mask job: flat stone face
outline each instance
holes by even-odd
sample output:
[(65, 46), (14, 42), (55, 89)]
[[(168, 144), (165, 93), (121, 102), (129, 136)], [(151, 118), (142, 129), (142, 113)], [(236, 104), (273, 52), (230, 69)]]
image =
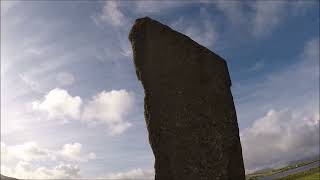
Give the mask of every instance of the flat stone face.
[(173, 30), (167, 26), (148, 18), (137, 19), (130, 33), (129, 38), (132, 44), (137, 75), (145, 90), (145, 118), (149, 134), (149, 139), (155, 158), (155, 180), (245, 180), (245, 174), (237, 120), (232, 95), (230, 89), (231, 83), (226, 63), (223, 59), (206, 48), (198, 44), (186, 36)]

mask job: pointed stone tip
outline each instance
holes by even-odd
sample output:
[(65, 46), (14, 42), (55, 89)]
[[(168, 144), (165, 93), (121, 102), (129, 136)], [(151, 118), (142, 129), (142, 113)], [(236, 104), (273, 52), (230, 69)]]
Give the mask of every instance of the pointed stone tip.
[(132, 42), (134, 38), (134, 37), (137, 33), (140, 30), (148, 24), (155, 22), (158, 22), (156, 21), (151, 18), (147, 16), (145, 17), (136, 19), (134, 24), (129, 34), (129, 40)]
[[(136, 42), (143, 42), (146, 37), (146, 32), (148, 31), (147, 29), (151, 28), (158, 29), (160, 36), (160, 32), (165, 32), (163, 31), (171, 32), (171, 34), (175, 34), (177, 38), (178, 36), (182, 39), (184, 39), (200, 49), (201, 49), (207, 53), (213, 55), (211, 56), (216, 57), (215, 60), (221, 61), (225, 64), (226, 68), (227, 72), (228, 71), (227, 64), (227, 62), (220, 56), (206, 47), (200, 44), (188, 36), (180, 32), (173, 29), (169, 26), (162, 23), (147, 16), (139, 18), (136, 19), (134, 24), (131, 29), (129, 35), (129, 41), (131, 42), (133, 50), (135, 57), (137, 46), (138, 46)], [(229, 86), (231, 86), (231, 82), (230, 77), (227, 77)]]
[(200, 44), (194, 40), (190, 37), (184, 34), (183, 33), (173, 29), (169, 26), (162, 23), (157, 20), (151, 18), (147, 16), (144, 17), (136, 19), (134, 24), (131, 29), (129, 35), (129, 39), (131, 43), (136, 39), (138, 38), (138, 39), (142, 37), (140, 36), (144, 36), (143, 32), (146, 31), (146, 27), (152, 26), (158, 28), (158, 29), (167, 30), (175, 33), (182, 38), (184, 38), (190, 40), (195, 44), (218, 57), (220, 57), (217, 59), (224, 61), (224, 58), (221, 57), (206, 47)]
[(144, 17), (135, 19), (137, 20), (135, 20), (136, 23), (139, 22), (154, 21), (153, 19), (147, 16)]

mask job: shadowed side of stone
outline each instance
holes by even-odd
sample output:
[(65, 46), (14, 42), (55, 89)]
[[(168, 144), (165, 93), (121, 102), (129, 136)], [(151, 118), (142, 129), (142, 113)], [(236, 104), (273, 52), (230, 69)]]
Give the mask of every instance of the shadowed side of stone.
[(137, 19), (129, 35), (133, 50), (134, 60), (137, 75), (145, 90), (145, 118), (149, 134), (149, 139), (155, 158), (155, 180), (245, 180), (245, 176), (239, 132), (233, 100), (230, 88), (231, 84), (226, 62), (220, 57), (206, 48), (198, 44), (186, 36), (173, 30), (167, 26), (149, 18)]

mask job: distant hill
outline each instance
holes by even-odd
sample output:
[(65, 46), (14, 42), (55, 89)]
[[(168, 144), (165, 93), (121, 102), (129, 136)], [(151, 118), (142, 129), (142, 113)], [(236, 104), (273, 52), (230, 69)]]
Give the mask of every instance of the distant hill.
[(18, 180), (15, 178), (13, 178), (5, 176), (1, 174), (1, 178), (0, 179), (3, 180)]
[[(275, 168), (267, 168), (259, 170), (253, 173), (249, 174), (246, 175), (247, 180), (251, 180), (264, 179), (264, 177), (270, 177), (271, 180), (272, 178), (273, 180), (272, 176), (275, 176), (273, 175), (284, 173), (290, 170), (297, 169), (300, 167), (307, 166), (311, 164), (315, 164), (315, 162), (319, 162), (320, 160), (319, 156), (317, 155), (318, 156), (314, 156), (297, 160), (292, 161), (288, 162), (286, 166)], [(312, 165), (311, 169), (313, 167)], [(267, 178), (265, 179), (269, 179), (269, 178)]]
[[(320, 154), (313, 156), (311, 156), (304, 158), (299, 159), (286, 162), (282, 167), (290, 166), (295, 165), (301, 163), (309, 162), (312, 161), (316, 160), (320, 160)], [(278, 168), (272, 167), (266, 167), (266, 168), (258, 170), (252, 173), (249, 174), (261, 174), (272, 171), (272, 170), (282, 168), (280, 167), (276, 167)]]
[(305, 158), (297, 160), (291, 161), (288, 162), (288, 165), (293, 165), (298, 163), (310, 161), (314, 160), (318, 160), (316, 159), (320, 160), (320, 153), (319, 155), (313, 156), (312, 156)]
[(257, 174), (260, 174), (272, 171), (274, 169), (272, 168), (263, 168), (265, 169), (258, 170), (253, 173)]

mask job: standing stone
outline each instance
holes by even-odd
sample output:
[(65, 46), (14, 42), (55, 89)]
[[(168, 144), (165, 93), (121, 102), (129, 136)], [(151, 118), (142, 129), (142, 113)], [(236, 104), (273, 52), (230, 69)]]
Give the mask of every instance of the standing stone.
[(147, 17), (145, 18), (137, 19), (129, 35), (133, 50), (134, 61), (138, 78), (142, 83), (145, 93), (145, 118), (149, 134), (149, 139), (155, 158), (155, 180), (245, 180), (245, 174), (235, 108), (232, 95), (230, 89), (231, 83), (226, 62), (220, 57), (206, 48), (200, 45), (188, 37), (173, 30), (169, 27)]

